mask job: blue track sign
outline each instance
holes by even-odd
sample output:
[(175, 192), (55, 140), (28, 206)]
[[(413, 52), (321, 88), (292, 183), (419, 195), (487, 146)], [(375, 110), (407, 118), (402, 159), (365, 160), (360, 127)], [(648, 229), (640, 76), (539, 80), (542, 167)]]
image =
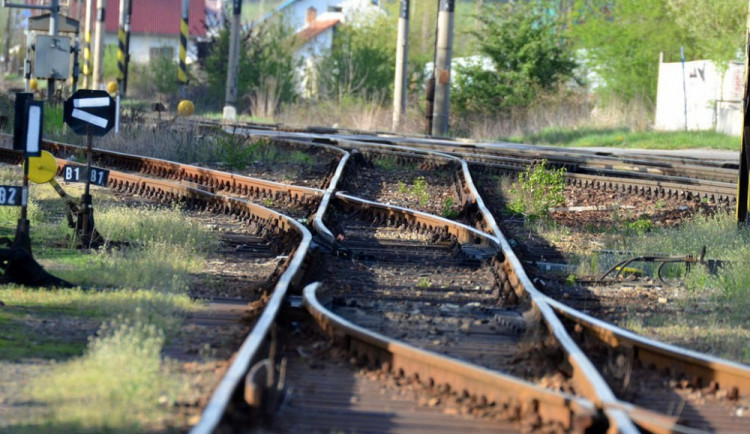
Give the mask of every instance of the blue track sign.
[(68, 99), (64, 102), (64, 109), (63, 120), (76, 134), (83, 135), (90, 131), (92, 135), (99, 136), (105, 136), (114, 126), (116, 110), (115, 102), (106, 91), (82, 89), (77, 91)]
[[(86, 182), (87, 180), (86, 173), (87, 171), (85, 166), (71, 165), (66, 165), (63, 169), (63, 180), (66, 182)], [(88, 180), (93, 184), (101, 186), (106, 186), (108, 182), (109, 170), (92, 167)]]
[(27, 189), (21, 186), (12, 186), (0, 185), (0, 206), (27, 206), (27, 197), (28, 199)]

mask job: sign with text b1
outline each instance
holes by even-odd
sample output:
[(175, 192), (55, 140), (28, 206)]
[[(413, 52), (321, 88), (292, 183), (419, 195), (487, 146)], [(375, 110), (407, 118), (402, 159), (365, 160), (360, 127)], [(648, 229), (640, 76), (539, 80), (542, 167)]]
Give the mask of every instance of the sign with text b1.
[(21, 186), (12, 186), (0, 185), (0, 206), (26, 206), (28, 196), (27, 189)]
[[(85, 166), (67, 165), (63, 169), (63, 180), (66, 182), (86, 182), (87, 180), (86, 173), (87, 171)], [(89, 179), (92, 184), (102, 186), (106, 186), (108, 182), (109, 170), (92, 167)]]
[(70, 98), (65, 101), (64, 106), (63, 120), (76, 134), (83, 135), (90, 131), (94, 136), (104, 136), (114, 127), (116, 110), (115, 103), (106, 91), (82, 89), (75, 92)]

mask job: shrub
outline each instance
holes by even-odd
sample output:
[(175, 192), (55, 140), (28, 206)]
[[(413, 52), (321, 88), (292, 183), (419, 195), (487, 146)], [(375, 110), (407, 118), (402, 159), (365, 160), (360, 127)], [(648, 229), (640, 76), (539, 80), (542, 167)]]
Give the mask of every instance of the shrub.
[(320, 60), (317, 66), (318, 90), (319, 96), (340, 100), (350, 97), (381, 95), (390, 95), (394, 72), (393, 46), (387, 29), (393, 25), (382, 16), (369, 22), (348, 21), (335, 36), (332, 47)]
[(518, 176), (518, 181), (513, 184), (510, 193), (513, 198), (507, 207), (512, 211), (521, 214), (531, 219), (548, 217), (550, 208), (564, 203), (564, 191), (565, 185), (564, 176), (565, 168), (554, 169), (546, 167), (546, 159), (529, 167)]
[[(237, 108), (240, 112), (254, 105), (257, 111), (261, 106), (266, 116), (279, 109), (280, 104), (291, 102), (296, 99), (297, 78), (294, 73), (299, 63), (294, 57), (295, 37), (293, 31), (283, 18), (272, 18), (242, 32), (237, 82), (238, 94)], [(227, 77), (229, 41), (230, 37), (229, 25), (226, 21), (215, 39), (208, 44), (210, 48), (209, 55), (200, 60), (201, 67), (206, 74), (209, 87), (217, 99), (223, 101)], [(272, 95), (267, 93), (272, 89)], [(272, 107), (268, 107), (269, 101)]]
[(460, 114), (482, 113), (507, 115), (512, 108), (528, 106), (540, 93), (556, 89), (560, 83), (571, 77), (576, 66), (571, 49), (555, 18), (546, 12), (551, 5), (545, 0), (487, 6), (478, 18), (483, 25), (481, 35), (476, 31), (480, 54), (491, 60), (491, 68), (479, 61), (457, 68), (455, 91), (453, 97), (455, 110)]

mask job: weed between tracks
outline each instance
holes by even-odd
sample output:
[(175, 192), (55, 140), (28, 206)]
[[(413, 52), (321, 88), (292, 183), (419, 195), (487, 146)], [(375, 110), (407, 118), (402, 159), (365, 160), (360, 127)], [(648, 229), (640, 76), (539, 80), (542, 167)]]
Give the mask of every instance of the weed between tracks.
[[(422, 206), (426, 205), (430, 199), (430, 195), (428, 191), (428, 184), (424, 176), (418, 176), (413, 182), (412, 186), (407, 186), (404, 182), (400, 181), (398, 183), (398, 192), (402, 194), (410, 196), (417, 199)], [(452, 204), (448, 207), (452, 206)]]
[[(191, 300), (187, 293), (193, 273), (202, 269), (206, 254), (218, 244), (216, 237), (206, 228), (190, 220), (178, 209), (126, 207), (100, 189), (94, 191), (95, 216), (98, 229), (106, 239), (121, 242), (123, 247), (83, 253), (71, 248), (70, 231), (63, 217), (61, 204), (49, 186), (31, 186), (30, 215), (34, 256), (52, 273), (84, 288), (51, 290), (26, 288), (13, 285), (0, 285), (0, 431), (21, 432), (125, 432), (160, 430), (185, 423), (174, 420), (174, 410), (169, 410), (178, 397), (186, 394), (184, 378), (175, 364), (162, 356), (164, 344), (178, 335), (184, 316), (201, 309), (201, 304)], [(19, 214), (18, 209), (3, 207), (0, 211), (0, 236), (12, 236)], [(2, 168), (0, 179), (18, 180), (19, 168)], [(76, 197), (81, 192), (67, 184), (68, 193)]]

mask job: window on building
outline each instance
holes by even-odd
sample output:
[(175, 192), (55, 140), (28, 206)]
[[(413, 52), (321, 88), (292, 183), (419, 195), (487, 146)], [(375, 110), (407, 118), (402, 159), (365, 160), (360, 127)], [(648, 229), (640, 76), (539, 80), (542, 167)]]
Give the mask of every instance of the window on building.
[(150, 62), (157, 59), (161, 59), (165, 58), (170, 60), (174, 58), (174, 48), (167, 46), (163, 46), (159, 47), (151, 47), (149, 53)]

